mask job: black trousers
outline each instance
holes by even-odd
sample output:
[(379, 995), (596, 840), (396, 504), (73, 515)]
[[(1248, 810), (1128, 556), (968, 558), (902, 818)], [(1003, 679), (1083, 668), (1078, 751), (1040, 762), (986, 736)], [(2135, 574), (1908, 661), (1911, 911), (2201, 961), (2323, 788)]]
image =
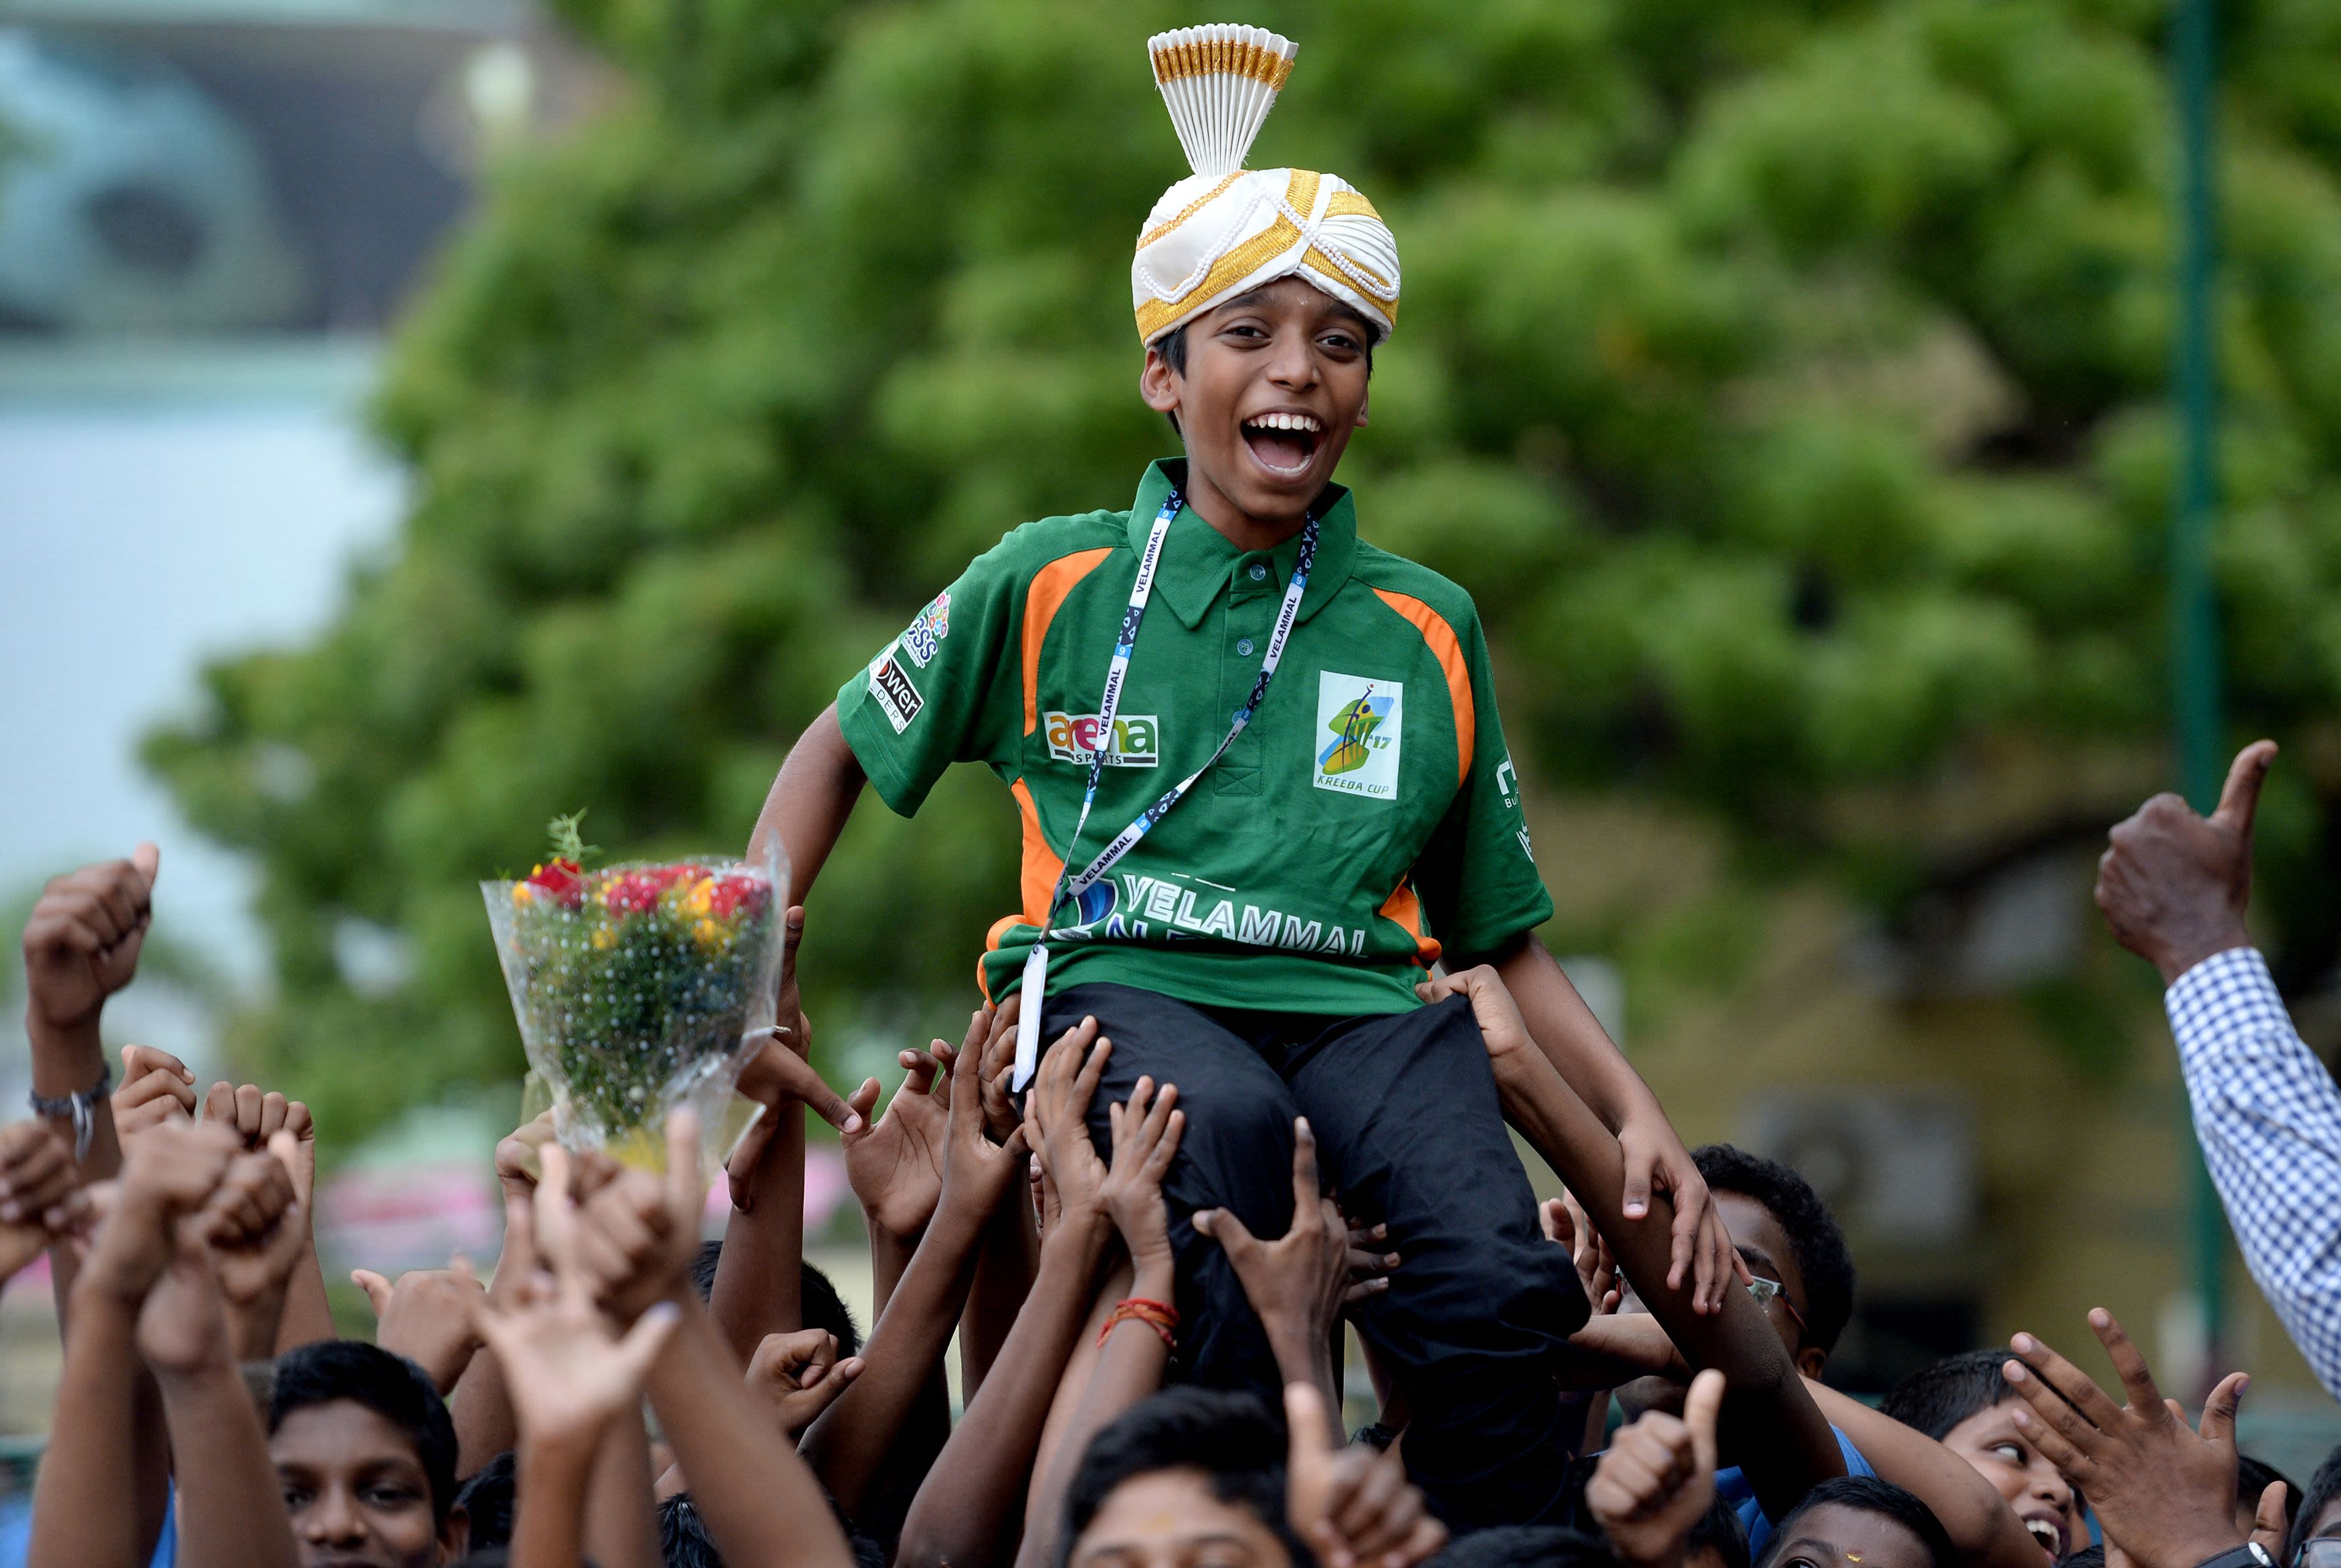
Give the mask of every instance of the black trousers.
[(1109, 1103), (1126, 1099), (1140, 1075), (1178, 1086), (1186, 1130), (1164, 1188), (1177, 1267), (1181, 1367), (1190, 1383), (1256, 1392), (1280, 1414), (1280, 1382), (1264, 1334), (1223, 1251), (1190, 1225), (1195, 1209), (1226, 1206), (1263, 1239), (1284, 1235), (1292, 1218), (1292, 1118), (1305, 1114), (1317, 1138), (1322, 1179), (1360, 1224), (1385, 1223), (1401, 1261), (1387, 1290), (1355, 1309), (1360, 1333), (1390, 1366), (1410, 1411), (1402, 1454), (1433, 1508), (1455, 1528), (1536, 1522), (1560, 1509), (1569, 1437), (1550, 1371), (1557, 1351), (1589, 1312), (1567, 1252), (1543, 1238), (1533, 1195), (1505, 1128), (1482, 1037), (1467, 1000), (1459, 997), (1408, 1013), (1352, 1017), (1202, 1008), (1133, 987), (1091, 984), (1070, 987), (1045, 1005), (1045, 1039), (1092, 1015), (1115, 1047), (1089, 1120), (1100, 1149), (1110, 1147)]

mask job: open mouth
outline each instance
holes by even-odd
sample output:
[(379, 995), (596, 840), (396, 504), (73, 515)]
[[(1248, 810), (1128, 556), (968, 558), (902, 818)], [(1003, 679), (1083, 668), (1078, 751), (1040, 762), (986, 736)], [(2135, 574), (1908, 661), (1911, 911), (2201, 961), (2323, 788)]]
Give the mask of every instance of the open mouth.
[(2045, 1516), (2034, 1515), (2023, 1519), (2024, 1527), (2053, 1561), (2064, 1556), (2064, 1531), (2059, 1523)]
[(1280, 476), (1297, 476), (1306, 471), (1322, 439), (1322, 426), (1313, 415), (1295, 412), (1276, 412), (1257, 415), (1243, 422), (1240, 429), (1246, 446), (1265, 469)]

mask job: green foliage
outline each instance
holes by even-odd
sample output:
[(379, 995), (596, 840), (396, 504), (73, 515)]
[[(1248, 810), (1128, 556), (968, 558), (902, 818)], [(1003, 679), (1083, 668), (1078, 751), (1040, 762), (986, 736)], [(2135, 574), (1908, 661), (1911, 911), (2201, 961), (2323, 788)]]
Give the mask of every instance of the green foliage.
[[(1837, 798), (1988, 770), (1994, 742), (2135, 755), (2165, 724), (2161, 566), (2173, 450), (2163, 391), (2171, 308), (2170, 147), (2157, 5), (2141, 0), (1265, 0), (1245, 16), (1302, 39), (1300, 67), (1253, 160), (1334, 170), (1369, 190), (1401, 237), (1407, 298), (1349, 470), (1368, 533), (1448, 571), (1480, 598), (1499, 651), (1509, 730), (1529, 778), (1662, 791), (1812, 867), (1918, 856), (1927, 825), (1826, 809)], [(447, 1081), (511, 1075), (519, 1059), (473, 883), (529, 860), (553, 806), (590, 802), (600, 835), (624, 855), (721, 851), (742, 842), (783, 749), (847, 675), (970, 555), (1025, 518), (1121, 501), (1166, 435), (1136, 397), (1127, 250), (1149, 203), (1182, 168), (1141, 54), (1148, 32), (1198, 18), (1185, 6), (1054, 0), (563, 0), (566, 16), (634, 78), (631, 98), (571, 140), (507, 165), (403, 332), (378, 406), (378, 429), (414, 472), (415, 504), (394, 560), (360, 575), (344, 616), (312, 646), (214, 665), (206, 710), (149, 745), (193, 821), (259, 856), (282, 994), (257, 1042), (329, 1117), (354, 1126)], [(2217, 547), (2239, 716), (2289, 737), (2332, 710), (2341, 680), (2341, 34), (2324, 5), (2280, 0), (2229, 11), (2225, 324), (2229, 516)], [(1013, 818), (993, 783), (949, 780), (913, 832), (867, 806), (823, 879), (805, 960), (831, 1016), (847, 997), (898, 1011), (960, 1004), (988, 919), (1015, 906)], [(415, 974), (389, 999), (356, 998), (334, 968), (333, 928), (354, 916), (409, 935)], [(2274, 878), (2294, 947), (2322, 965), (2341, 932), (2322, 879)], [(2300, 865), (2335, 841), (2341, 776), (2311, 777), (2275, 849)]]

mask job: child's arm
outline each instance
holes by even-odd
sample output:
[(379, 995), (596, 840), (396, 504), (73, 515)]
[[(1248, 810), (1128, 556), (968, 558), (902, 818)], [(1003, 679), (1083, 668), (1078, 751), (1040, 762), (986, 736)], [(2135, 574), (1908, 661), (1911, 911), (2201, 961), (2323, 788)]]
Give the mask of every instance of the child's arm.
[[(1061, 1431), (1048, 1434), (1025, 1514), (1025, 1532), (1016, 1560), (1021, 1568), (1054, 1563), (1066, 1489), (1094, 1434), (1160, 1387), (1170, 1358), (1173, 1330), (1135, 1315), (1105, 1319), (1102, 1345), (1081, 1398)], [(1151, 1077), (1141, 1077), (1128, 1103), (1110, 1106), (1113, 1156), (1101, 1196), (1130, 1256), (1126, 1301), (1167, 1305), (1174, 1295), (1175, 1272), (1161, 1184), (1182, 1137), (1185, 1116), (1176, 1109), (1177, 1089), (1167, 1084), (1156, 1097)]]
[(1049, 1408), (1091, 1301), (1091, 1292), (1113, 1226), (1101, 1196), (1107, 1172), (1090, 1138), (1085, 1117), (1111, 1047), (1103, 1038), (1089, 1046), (1095, 1021), (1087, 1019), (1047, 1053), (1028, 1100), (1028, 1125), (1035, 1126), (1059, 1202), (1057, 1218), (1045, 1236), (1035, 1286), (993, 1369), (917, 1494), (902, 1530), (898, 1563), (909, 1568), (948, 1563), (955, 1568), (984, 1568), (1000, 1561), (1023, 1513), (1021, 1501)]
[(1649, 1088), (1623, 1057), (1539, 938), (1530, 932), (1493, 966), (1526, 1021), (1529, 1036), (1575, 1094), (1599, 1115), (1624, 1151), (1622, 1220), (1638, 1226), (1646, 1222), (1653, 1196), (1667, 1194), (1673, 1214), (1668, 1283), (1671, 1289), (1689, 1285), (1695, 1312), (1718, 1312), (1727, 1287), (1748, 1278), (1689, 1153)]
[(750, 841), (750, 858), (754, 859), (769, 839), (777, 835), (786, 850), (792, 876), (791, 905), (802, 903), (842, 830), (867, 779), (861, 764), (844, 738), (833, 702), (807, 728), (784, 761), (760, 813)]
[(1911, 1493), (1934, 1510), (1965, 1562), (1981, 1568), (2038, 1568), (2040, 1547), (2000, 1494), (1968, 1463), (1934, 1439), (1818, 1381), (1807, 1377), (1806, 1387), (1826, 1418), (1845, 1434), (1879, 1477)]
[[(965, 1295), (985, 1219), (1022, 1175), (1026, 1137), (1020, 1128), (1004, 1146), (992, 1145), (983, 1129), (981, 1102), (975, 1082), (981, 1053), (962, 1050), (955, 1062), (947, 1125), (942, 1190), (934, 1214), (864, 1348), (865, 1371), (806, 1433), (801, 1449), (848, 1516), (856, 1514), (918, 1400), (938, 1374)], [(1081, 1046), (1095, 1034), (1093, 1025), (1079, 1037)]]
[[(962, 1398), (971, 1402), (999, 1354), (1031, 1289), (1037, 1268), (1040, 1240), (1032, 1203), (1025, 1187), (1012, 1185), (987, 1225), (960, 1331)], [(984, 1103), (987, 1130), (996, 1141), (1004, 1141), (1020, 1121), (1005, 1085), (1013, 1062), (1016, 1027), (1021, 1001), (1021, 991), (997, 1009), (989, 1009), (979, 1080)]]
[(272, 1136), (264, 1151), (238, 1158), (224, 1182), (207, 1233), (215, 1287), (224, 1312), (231, 1351), (236, 1361), (266, 1361), (275, 1354), (289, 1279), (309, 1244), (304, 1207), (296, 1194), (292, 1166), (298, 1157), (294, 1136), (281, 1130)]
[[(1482, 967), (1427, 984), (1427, 999), (1457, 992), (1469, 996), (1486, 1041), (1506, 1118), (1520, 1130), (1581, 1204), (1640, 1296), (1696, 1369), (1714, 1365), (1729, 1382), (1719, 1423), (1723, 1444), (1741, 1463), (1765, 1514), (1778, 1519), (1818, 1481), (1844, 1474), (1844, 1459), (1827, 1422), (1808, 1394), (1784, 1346), (1744, 1289), (1726, 1290), (1718, 1313), (1697, 1312), (1689, 1287), (1667, 1283), (1673, 1259), (1667, 1229), (1624, 1219), (1626, 1160), (1619, 1141), (1569, 1087), (1532, 1040), (1496, 972)], [(1652, 1213), (1664, 1213), (1665, 1194), (1653, 1193)]]

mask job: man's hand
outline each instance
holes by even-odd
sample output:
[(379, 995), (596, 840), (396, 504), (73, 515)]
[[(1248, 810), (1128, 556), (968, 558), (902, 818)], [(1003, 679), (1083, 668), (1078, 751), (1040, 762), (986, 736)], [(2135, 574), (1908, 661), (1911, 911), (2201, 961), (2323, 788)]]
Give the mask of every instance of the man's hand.
[(1173, 1265), (1161, 1182), (1179, 1147), (1185, 1123), (1184, 1113), (1176, 1109), (1177, 1087), (1167, 1083), (1156, 1096), (1151, 1077), (1141, 1076), (1128, 1102), (1110, 1104), (1112, 1156), (1101, 1197), (1122, 1237), (1137, 1277), (1146, 1278), (1151, 1265), (1167, 1277)]
[(377, 1320), (376, 1345), (414, 1361), (430, 1375), (443, 1395), (452, 1391), (481, 1345), (473, 1307), (487, 1293), (460, 1253), (446, 1269), (408, 1270), (393, 1283), (381, 1274), (362, 1269), (352, 1272), (351, 1280), (365, 1292)]
[(55, 1241), (87, 1223), (91, 1209), (87, 1195), (80, 1186), (69, 1144), (53, 1125), (42, 1120), (28, 1120), (0, 1126), (0, 1283), (30, 1263)]
[(131, 1045), (122, 1047), (123, 1080), (110, 1098), (118, 1137), (125, 1141), (149, 1127), (166, 1120), (192, 1118), (197, 1105), (194, 1074), (177, 1057), (150, 1047)]
[(1302, 1372), (1332, 1398), (1333, 1382), (1327, 1352), (1350, 1281), (1349, 1228), (1335, 1202), (1321, 1192), (1313, 1134), (1305, 1116), (1294, 1120), (1293, 1216), (1286, 1236), (1267, 1244), (1257, 1239), (1232, 1212), (1223, 1208), (1198, 1210), (1191, 1218), (1195, 1230), (1220, 1244), (1264, 1329), (1287, 1382), (1299, 1381)]
[(2141, 1568), (2190, 1568), (2245, 1543), (2234, 1515), (2236, 1467), (2233, 1424), (2246, 1375), (2234, 1374), (2216, 1386), (2206, 1404), (2199, 1434), (2187, 1428), (2176, 1404), (2162, 1397), (2141, 1355), (2109, 1312), (2095, 1308), (2088, 1318), (2120, 1377), (2128, 1403), (2118, 1409), (2093, 1381), (2031, 1335), (2017, 1334), (2012, 1343), (2017, 1359), (2005, 1364), (2003, 1374), (2028, 1407), (2017, 1409), (2013, 1419), (2049, 1461), (2085, 1494), (2103, 1527), (2109, 1546), (2119, 1547)]
[(214, 1126), (174, 1123), (154, 1128), (125, 1154), (124, 1170), (105, 1219), (98, 1229), (75, 1285), (133, 1305), (142, 1302), (172, 1260), (178, 1222), (200, 1210), (219, 1186), (238, 1149), (233, 1135)]
[(131, 983), (152, 916), (151, 898), (160, 852), (153, 843), (140, 843), (129, 858), (91, 865), (48, 882), (24, 931), (23, 948), (29, 999), (27, 1024), (65, 1033), (93, 1029), (105, 1000)]
[(1340, 1446), (1323, 1394), (1312, 1383), (1290, 1382), (1284, 1391), (1289, 1430), (1288, 1520), (1295, 1533), (1310, 1547), (1325, 1568), (1407, 1568), (1437, 1553), (1448, 1540), (1446, 1528), (1424, 1510), (1420, 1492), (1408, 1482), (1399, 1455), (1360, 1445)]
[(1707, 1511), (1714, 1497), (1717, 1460), (1717, 1422), (1726, 1382), (1722, 1373), (1709, 1368), (1692, 1380), (1681, 1418), (1653, 1410), (1619, 1431), (1587, 1484), (1586, 1501), (1626, 1568), (1679, 1568), (1689, 1533)]
[(865, 1363), (858, 1355), (839, 1360), (836, 1336), (825, 1330), (811, 1328), (791, 1333), (768, 1335), (759, 1343), (746, 1373), (747, 1384), (770, 1404), (782, 1432), (792, 1444), (860, 1374)]
[(2121, 944), (2156, 965), (2167, 986), (2208, 956), (2251, 943), (2245, 921), (2251, 889), (2254, 818), (2264, 779), (2278, 750), (2275, 742), (2263, 739), (2247, 746), (2235, 758), (2216, 808), (2208, 819), (2199, 816), (2177, 794), (2159, 793), (2110, 831), (2110, 847), (2101, 858), (2095, 898), (2113, 934)]
[(1060, 1217), (1103, 1215), (1101, 1194), (1108, 1169), (1097, 1153), (1085, 1120), (1112, 1047), (1110, 1040), (1098, 1036), (1096, 1019), (1087, 1017), (1047, 1048), (1026, 1097), (1027, 1138), (1041, 1162)]

